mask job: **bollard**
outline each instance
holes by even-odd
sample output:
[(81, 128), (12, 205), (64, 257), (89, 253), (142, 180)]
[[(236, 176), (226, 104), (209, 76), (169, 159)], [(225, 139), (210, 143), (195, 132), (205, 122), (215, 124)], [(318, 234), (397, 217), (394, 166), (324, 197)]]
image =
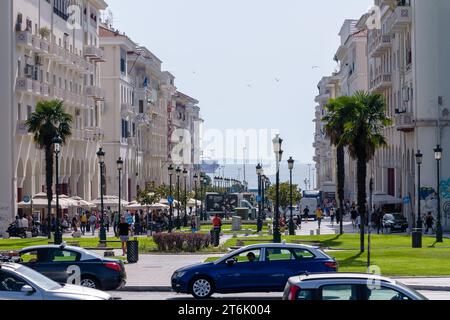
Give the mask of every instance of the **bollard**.
[(310, 235), (313, 236), (315, 235), (314, 230), (310, 230)]
[(316, 234), (319, 235), (320, 235), (320, 229), (317, 229)]

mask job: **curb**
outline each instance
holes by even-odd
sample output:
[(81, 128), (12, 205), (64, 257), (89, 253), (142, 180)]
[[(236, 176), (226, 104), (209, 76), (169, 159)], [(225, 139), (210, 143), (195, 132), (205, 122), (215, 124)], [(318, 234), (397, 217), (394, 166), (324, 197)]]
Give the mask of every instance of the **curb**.
[(446, 286), (431, 286), (413, 285), (407, 285), (408, 287), (418, 291), (439, 291), (450, 292), (450, 287)]

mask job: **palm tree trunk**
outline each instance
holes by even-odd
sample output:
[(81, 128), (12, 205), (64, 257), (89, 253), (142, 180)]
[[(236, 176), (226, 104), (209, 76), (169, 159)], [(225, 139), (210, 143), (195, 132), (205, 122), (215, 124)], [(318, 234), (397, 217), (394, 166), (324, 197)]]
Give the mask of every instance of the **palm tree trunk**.
[(344, 199), (344, 195), (345, 173), (345, 154), (344, 147), (342, 146), (338, 146), (337, 151), (337, 173), (338, 191), (338, 195), (340, 211), (339, 215), (340, 223), (340, 235), (344, 234), (343, 227), (343, 221), (344, 209), (343, 205)]
[(48, 219), (48, 239), (51, 239), (51, 204), (53, 197), (52, 187), (53, 183), (53, 156), (51, 146), (51, 144), (45, 146), (45, 151), (46, 173), (46, 188), (48, 204), (48, 211), (47, 215)]
[(358, 197), (358, 210), (360, 214), (360, 248), (362, 254), (365, 250), (365, 233), (366, 211), (366, 202), (367, 204), (366, 195), (366, 183), (367, 167), (366, 152), (364, 146), (363, 146), (358, 154), (357, 163), (357, 175)]

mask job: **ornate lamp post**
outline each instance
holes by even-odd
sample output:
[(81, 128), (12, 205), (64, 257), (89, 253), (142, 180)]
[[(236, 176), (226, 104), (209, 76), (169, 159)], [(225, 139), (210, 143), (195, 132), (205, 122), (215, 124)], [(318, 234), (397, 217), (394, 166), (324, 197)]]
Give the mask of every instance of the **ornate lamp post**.
[(100, 170), (100, 180), (101, 208), (101, 215), (100, 228), (99, 237), (100, 241), (106, 241), (106, 230), (104, 224), (104, 202), (103, 198), (104, 194), (103, 195), (104, 187), (104, 169), (105, 153), (101, 147), (97, 153), (97, 155), (99, 160)]
[(422, 236), (423, 228), (422, 224), (420, 196), (421, 186), (421, 167), (423, 159), (423, 155), (419, 150), (416, 154), (417, 172), (418, 176), (417, 181), (418, 181), (417, 186), (417, 218), (416, 227), (412, 234), (413, 238), (413, 248), (422, 248)]
[(183, 226), (186, 227), (188, 226), (187, 209), (187, 184), (188, 172), (186, 168), (185, 167), (183, 171), (184, 183), (184, 213), (183, 222)]
[(442, 158), (442, 153), (443, 151), (440, 145), (437, 145), (436, 149), (434, 149), (435, 159), (437, 163), (437, 198), (438, 202), (437, 207), (438, 212), (437, 213), (436, 236), (436, 242), (441, 243), (443, 242), (443, 237), (441, 210), (441, 205), (440, 184), (440, 165)]
[(118, 184), (119, 192), (119, 217), (122, 213), (121, 200), (122, 195), (121, 194), (122, 177), (122, 173), (123, 167), (124, 162), (120, 156), (119, 159), (117, 161), (117, 168), (119, 175), (118, 180), (119, 186)]
[(182, 171), (180, 167), (179, 166), (176, 170), (177, 184), (177, 197), (178, 201), (177, 206), (177, 215), (176, 226), (177, 230), (179, 230), (181, 229), (180, 212), (181, 208), (180, 203), (180, 176)]
[(60, 218), (59, 195), (60, 191), (59, 178), (59, 155), (61, 151), (61, 146), (63, 142), (61, 138), (58, 136), (53, 139), (55, 157), (56, 159), (55, 168), (56, 166), (56, 225), (54, 239), (54, 244), (58, 245), (62, 243), (62, 233), (60, 223)]
[(282, 157), (283, 152), (281, 148), (283, 142), (278, 133), (273, 140), (273, 147), (276, 158), (276, 194), (275, 215), (274, 220), (273, 225), (274, 223), (273, 230), (274, 228), (273, 239), (273, 243), (281, 243), (281, 238), (279, 221), (280, 215), (279, 209), (280, 205), (280, 177), (279, 173), (280, 169), (280, 164)]
[[(174, 171), (174, 168), (172, 164), (170, 164), (168, 168), (169, 178), (169, 197), (173, 200), (173, 196), (172, 189), (173, 185), (172, 184), (172, 179)], [(168, 228), (168, 232), (171, 233), (173, 229), (173, 219), (172, 221), (173, 215), (173, 202), (174, 201), (170, 201), (169, 205), (170, 205), (169, 217)]]
[(201, 208), (200, 210), (201, 212), (200, 216), (202, 220), (208, 220), (206, 215), (204, 214), (204, 210), (203, 203), (205, 199), (204, 190), (204, 185), (206, 182), (205, 172), (201, 172), (200, 175), (200, 192), (201, 204)]
[(290, 173), (290, 212), (289, 231), (289, 235), (293, 236), (297, 233), (295, 233), (295, 228), (293, 220), (293, 188), (292, 177), (292, 173), (294, 166), (294, 162), (295, 162), (291, 156), (290, 159), (288, 161), (288, 166)]
[(267, 178), (264, 174), (261, 179), (261, 188), (262, 202), (262, 206), (261, 219), (264, 220), (265, 218), (265, 207), (266, 203), (265, 194), (266, 188)]
[(198, 210), (197, 201), (198, 195), (197, 191), (198, 181), (199, 178), (197, 173), (195, 173), (193, 178), (194, 180), (194, 186), (195, 198), (194, 196), (195, 200), (195, 216), (197, 217)]

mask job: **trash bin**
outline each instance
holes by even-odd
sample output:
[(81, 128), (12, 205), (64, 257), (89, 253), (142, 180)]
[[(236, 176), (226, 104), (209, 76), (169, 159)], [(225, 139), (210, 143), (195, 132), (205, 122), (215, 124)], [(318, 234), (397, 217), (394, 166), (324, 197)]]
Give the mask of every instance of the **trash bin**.
[(422, 229), (416, 228), (414, 228), (412, 234), (412, 247), (415, 248), (422, 248)]
[(137, 263), (139, 259), (139, 250), (138, 252), (139, 244), (137, 238), (133, 239), (135, 240), (129, 240), (127, 243), (127, 259), (128, 263)]

